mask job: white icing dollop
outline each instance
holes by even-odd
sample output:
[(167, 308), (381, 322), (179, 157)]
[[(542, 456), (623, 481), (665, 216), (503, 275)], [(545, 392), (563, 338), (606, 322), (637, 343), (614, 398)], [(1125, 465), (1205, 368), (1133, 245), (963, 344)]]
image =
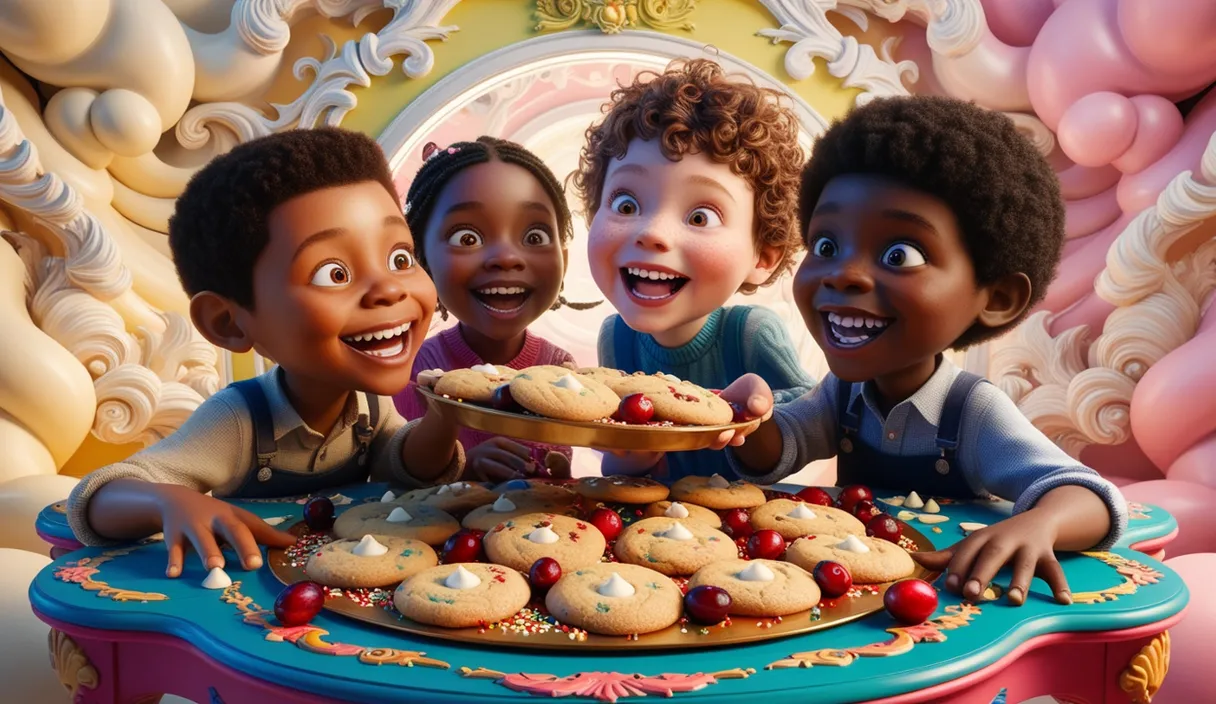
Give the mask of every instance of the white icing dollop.
[(849, 535), (845, 540), (833, 546), (839, 549), (855, 553), (866, 553), (870, 552), (870, 548), (855, 535)]
[(509, 512), (517, 509), (517, 505), (504, 495), (499, 496), (492, 505), (492, 511), (500, 513)]
[(659, 373), (660, 377), (670, 382), (681, 383), (682, 381), (680, 378), (675, 376), (668, 373)]
[(939, 504), (933, 499), (931, 498), (927, 501), (926, 501), (923, 507), (924, 512), (931, 514), (935, 514), (940, 513), (941, 510)]
[(761, 562), (757, 561), (751, 561), (748, 566), (736, 575), (739, 580), (747, 581), (769, 582), (775, 579), (774, 573), (765, 565)]
[(676, 518), (686, 518), (690, 515), (688, 510), (685, 506), (678, 502), (672, 502), (663, 514), (667, 517)]
[(207, 589), (223, 589), (232, 585), (232, 580), (222, 568), (217, 567), (211, 569), (203, 581), (202, 586)]
[(715, 488), (729, 488), (730, 482), (720, 475), (715, 473), (709, 478), (708, 483), (709, 486)]
[(371, 557), (383, 555), (388, 552), (388, 548), (377, 541), (371, 534), (364, 536), (356, 546), (351, 550), (352, 554), (361, 557)]
[(398, 506), (393, 509), (387, 517), (386, 520), (391, 523), (405, 523), (411, 521), (413, 517), (402, 507)]
[(791, 512), (787, 516), (793, 518), (807, 520), (816, 518), (818, 516), (804, 503), (798, 503)]
[(670, 539), (683, 541), (692, 539), (696, 536), (685, 527), (679, 521), (675, 521), (672, 526), (662, 533), (662, 537)]
[(903, 506), (907, 508), (919, 509), (924, 507), (924, 502), (915, 491), (912, 491), (903, 502)]
[(501, 374), (496, 366), (489, 364), (477, 364), (469, 368), (473, 371), (477, 371), (482, 373), (496, 376)]
[(634, 595), (636, 590), (630, 583), (622, 578), (617, 572), (613, 572), (609, 579), (604, 582), (597, 588), (597, 592), (602, 596), (609, 597), (626, 597)]
[(547, 525), (543, 525), (529, 533), (526, 537), (530, 542), (541, 544), (551, 544), (559, 541), (559, 536)]
[(269, 517), (263, 519), (266, 524), (273, 526), (277, 526), (281, 524), (290, 518), (289, 516), (279, 516), (277, 517)]
[(461, 565), (458, 565), (456, 570), (449, 574), (444, 581), (444, 585), (449, 588), (462, 590), (474, 588), (481, 584), (481, 581), (476, 575), (469, 571)]
[(583, 384), (570, 374), (566, 374), (553, 383), (554, 386), (567, 389), (574, 392), (582, 391), (585, 388)]
[(469, 484), (466, 482), (455, 482), (441, 486), (437, 492), (437, 495), (441, 495), (449, 493), (460, 493), (469, 488)]
[(392, 491), (387, 491), (381, 496), (380, 502), (385, 503), (389, 503), (395, 500), (395, 496)]

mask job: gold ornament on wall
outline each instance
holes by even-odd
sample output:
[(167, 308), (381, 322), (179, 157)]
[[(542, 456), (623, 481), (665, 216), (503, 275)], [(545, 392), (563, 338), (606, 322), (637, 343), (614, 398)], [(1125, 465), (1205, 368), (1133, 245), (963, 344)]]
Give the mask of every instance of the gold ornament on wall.
[(537, 31), (557, 31), (569, 29), (581, 23), (594, 25), (607, 34), (615, 34), (625, 29), (643, 27), (663, 31), (680, 30), (691, 31), (695, 28), (690, 18), (695, 8), (696, 0), (537, 0)]

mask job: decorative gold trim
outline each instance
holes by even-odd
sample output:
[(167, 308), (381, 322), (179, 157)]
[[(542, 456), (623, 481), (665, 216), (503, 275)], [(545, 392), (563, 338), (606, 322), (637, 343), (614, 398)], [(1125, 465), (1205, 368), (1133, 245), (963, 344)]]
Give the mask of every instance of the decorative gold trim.
[(889, 657), (901, 655), (911, 651), (916, 644), (924, 642), (943, 642), (947, 639), (944, 632), (970, 625), (972, 617), (981, 613), (981, 608), (965, 601), (963, 604), (947, 606), (945, 615), (916, 626), (891, 628), (886, 631), (894, 636), (889, 640), (853, 648), (837, 649), (825, 649), (796, 653), (767, 665), (765, 669), (808, 668), (816, 666), (831, 666), (842, 667), (850, 665), (860, 657)]
[(64, 582), (79, 584), (85, 590), (98, 592), (99, 597), (109, 598), (117, 602), (136, 601), (144, 602), (169, 600), (166, 594), (130, 590), (113, 587), (106, 582), (93, 579), (94, 575), (98, 574), (100, 565), (118, 557), (124, 556), (144, 546), (142, 545), (129, 547), (107, 551), (96, 557), (87, 557), (69, 563), (55, 572), (55, 577)]
[(1140, 563), (1109, 552), (1084, 552), (1083, 555), (1099, 560), (1114, 568), (1124, 579), (1120, 584), (1096, 591), (1075, 593), (1071, 596), (1074, 603), (1091, 604), (1117, 600), (1119, 596), (1126, 596), (1136, 593), (1140, 586), (1157, 583), (1163, 575), (1158, 571)]
[(1120, 689), (1128, 695), (1134, 704), (1151, 704), (1153, 697), (1159, 689), (1168, 673), (1171, 647), (1169, 633), (1165, 631), (1158, 635), (1135, 655), (1120, 675), (1119, 683)]
[(1151, 517), (1152, 507), (1136, 502), (1128, 502), (1129, 520), (1146, 520)]
[(96, 689), (99, 683), (99, 676), (97, 671), (81, 648), (67, 635), (56, 629), (51, 629), (48, 635), (48, 643), (51, 666), (57, 674), (61, 683), (75, 702), (78, 691), (82, 688), (91, 690)]
[(265, 639), (272, 642), (289, 642), (306, 651), (318, 654), (356, 657), (360, 663), (371, 665), (396, 665), (410, 667), (417, 665), (442, 669), (451, 668), (447, 662), (427, 657), (421, 651), (405, 651), (386, 648), (373, 648), (325, 641), (324, 637), (330, 633), (319, 627), (308, 625), (288, 627), (274, 625), (265, 618), (270, 612), (257, 604), (251, 598), (240, 593), (241, 582), (237, 581), (222, 591), (221, 600), (234, 606), (241, 612), (245, 623), (261, 627), (267, 631)]
[(690, 18), (695, 8), (696, 0), (536, 0), (537, 31), (557, 31), (569, 29), (581, 23), (594, 25), (607, 34), (616, 34), (623, 30), (643, 26), (662, 31), (686, 30), (691, 32), (695, 27)]
[(475, 668), (461, 667), (459, 671), (463, 677), (475, 679), (493, 679), (498, 684), (514, 691), (553, 698), (570, 696), (595, 699), (612, 703), (621, 698), (651, 696), (671, 697), (677, 693), (696, 691), (725, 679), (745, 679), (756, 672), (751, 668), (736, 668), (710, 674), (698, 673), (690, 675), (674, 674), (647, 675), (610, 672), (582, 672), (560, 677), (550, 674), (505, 673), (481, 667)]

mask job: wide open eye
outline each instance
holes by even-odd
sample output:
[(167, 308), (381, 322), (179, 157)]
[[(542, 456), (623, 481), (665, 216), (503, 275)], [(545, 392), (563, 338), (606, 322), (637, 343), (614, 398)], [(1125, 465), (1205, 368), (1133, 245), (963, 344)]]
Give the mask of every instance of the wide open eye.
[(407, 270), (413, 267), (416, 261), (413, 252), (407, 248), (403, 247), (396, 247), (390, 254), (388, 260), (389, 271), (402, 271)]
[(463, 228), (458, 230), (448, 237), (448, 244), (455, 247), (477, 247), (484, 243), (481, 235), (472, 229)]
[(640, 207), (636, 199), (632, 196), (626, 193), (619, 193), (614, 195), (611, 201), (610, 208), (613, 212), (620, 215), (631, 216), (636, 214), (640, 211)]
[(911, 268), (924, 265), (926, 261), (923, 252), (913, 245), (906, 243), (898, 243), (889, 247), (882, 255), (881, 262), (887, 266), (897, 268)]
[(551, 234), (547, 231), (541, 228), (532, 228), (524, 234), (523, 241), (526, 246), (535, 247), (542, 247), (551, 244), (553, 239)]
[(722, 225), (722, 221), (718, 212), (711, 208), (702, 206), (695, 209), (690, 212), (686, 220), (687, 224), (693, 227), (700, 228), (712, 228)]
[(352, 277), (349, 271), (343, 263), (335, 261), (331, 261), (323, 264), (315, 271), (310, 281), (312, 285), (324, 287), (339, 287), (344, 286), (350, 283)]
[(835, 242), (831, 237), (821, 236), (814, 240), (811, 247), (811, 251), (812, 255), (819, 258), (828, 259), (835, 257), (838, 252), (838, 248)]

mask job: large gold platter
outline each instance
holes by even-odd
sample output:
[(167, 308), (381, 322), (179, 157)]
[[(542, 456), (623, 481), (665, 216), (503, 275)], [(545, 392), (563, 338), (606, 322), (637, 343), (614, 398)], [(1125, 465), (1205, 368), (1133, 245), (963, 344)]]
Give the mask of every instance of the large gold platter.
[(723, 431), (753, 428), (761, 423), (763, 418), (740, 423), (716, 426), (645, 426), (590, 422), (573, 422), (497, 410), (438, 395), (426, 388), (418, 388), (429, 407), (457, 425), (517, 439), (540, 443), (625, 451), (668, 452), (690, 451), (709, 448)]
[[(817, 610), (805, 611), (776, 619), (749, 617), (732, 617), (730, 625), (704, 628), (696, 624), (676, 624), (662, 630), (633, 637), (585, 634), (585, 639), (572, 639), (570, 634), (557, 629), (527, 635), (500, 628), (481, 629), (477, 628), (449, 629), (422, 624), (404, 617), (390, 606), (364, 606), (346, 595), (328, 598), (325, 608), (331, 612), (363, 622), (420, 636), (483, 646), (549, 650), (670, 650), (734, 645), (787, 637), (832, 628), (883, 609), (883, 595), (889, 584), (862, 586), (860, 595), (822, 601)], [(268, 554), (271, 571), (284, 585), (309, 579), (301, 568), (292, 567), (283, 550), (271, 549)], [(914, 542), (918, 550), (933, 550), (932, 543), (922, 534), (901, 522), (904, 536)], [(918, 566), (913, 576), (931, 581), (937, 575)], [(297, 535), (303, 526), (302, 522), (291, 529)]]

